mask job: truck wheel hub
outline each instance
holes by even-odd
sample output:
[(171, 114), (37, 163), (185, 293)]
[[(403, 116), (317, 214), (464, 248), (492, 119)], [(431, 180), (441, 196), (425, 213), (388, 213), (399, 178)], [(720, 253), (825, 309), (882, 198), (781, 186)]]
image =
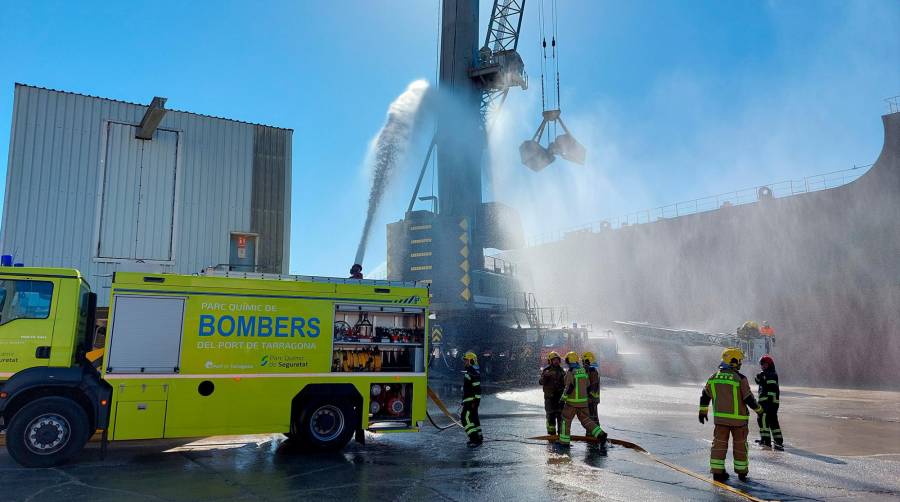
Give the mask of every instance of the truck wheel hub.
[(319, 440), (325, 442), (331, 441), (340, 436), (344, 428), (344, 415), (338, 407), (331, 405), (327, 405), (317, 409), (311, 417), (310, 426), (312, 434)]
[(31, 421), (26, 429), (26, 444), (29, 450), (35, 453), (44, 455), (55, 453), (64, 447), (70, 434), (70, 425), (64, 417), (54, 414), (48, 414), (37, 417)]

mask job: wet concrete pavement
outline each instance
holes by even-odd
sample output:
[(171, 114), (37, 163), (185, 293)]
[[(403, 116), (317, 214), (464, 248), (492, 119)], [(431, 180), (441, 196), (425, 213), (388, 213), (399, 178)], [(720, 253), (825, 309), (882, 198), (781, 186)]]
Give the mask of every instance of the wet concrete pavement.
[[(0, 455), (0, 500), (281, 500), (587, 500), (743, 500), (737, 496), (656, 463), (648, 457), (622, 447), (599, 448), (575, 443), (569, 450), (525, 438), (544, 433), (542, 399), (537, 389), (492, 393), (482, 403), (482, 420), (487, 440), (481, 448), (466, 448), (463, 433), (457, 429), (439, 432), (426, 423), (421, 434), (367, 435), (367, 445), (352, 443), (341, 453), (309, 455), (290, 451), (279, 435), (212, 438), (196, 441), (158, 441), (115, 443), (104, 462), (93, 444), (78, 461), (60, 468), (40, 470), (18, 468), (4, 451)], [(729, 484), (764, 499), (793, 500), (900, 500), (900, 393), (786, 388), (783, 399), (783, 427), (789, 447), (784, 453), (751, 448), (751, 481), (742, 484), (734, 476)], [(706, 473), (712, 426), (696, 422), (697, 386), (671, 387), (638, 385), (603, 388), (600, 420), (611, 436), (636, 442), (662, 458), (698, 473)], [(448, 421), (432, 406), (432, 416), (442, 425)]]

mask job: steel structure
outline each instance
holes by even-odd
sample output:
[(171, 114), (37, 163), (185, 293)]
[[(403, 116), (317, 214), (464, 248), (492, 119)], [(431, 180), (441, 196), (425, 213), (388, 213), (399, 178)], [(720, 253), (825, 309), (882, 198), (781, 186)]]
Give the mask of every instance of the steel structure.
[(505, 101), (511, 86), (520, 86), (523, 90), (527, 89), (527, 75), (524, 71), (524, 65), (517, 51), (525, 0), (494, 0), (491, 17), (483, 46), (479, 53), (479, 68), (473, 69), (473, 73), (482, 73), (489, 69), (508, 68), (498, 85), (485, 85), (482, 90), (480, 110), (483, 124), (487, 124), (489, 116), (498, 111)]
[[(428, 150), (417, 185), (404, 219), (388, 225), (388, 279), (413, 280), (430, 284), (439, 335), (434, 341), (475, 350), (490, 350), (488, 345), (521, 326), (526, 316), (509, 306), (508, 296), (520, 288), (511, 268), (498, 267), (494, 261), (489, 270), (485, 267), (484, 248), (511, 249), (522, 245), (521, 225), (516, 211), (497, 202), (484, 202), (482, 198), (482, 159), (485, 147), (488, 114), (502, 103), (510, 88), (527, 86), (522, 59), (516, 51), (525, 0), (495, 0), (483, 45), (479, 47), (479, 0), (443, 0), (440, 44), (438, 114), (436, 134)], [(413, 210), (422, 176), (432, 154), (436, 155), (438, 191), (433, 210)]]

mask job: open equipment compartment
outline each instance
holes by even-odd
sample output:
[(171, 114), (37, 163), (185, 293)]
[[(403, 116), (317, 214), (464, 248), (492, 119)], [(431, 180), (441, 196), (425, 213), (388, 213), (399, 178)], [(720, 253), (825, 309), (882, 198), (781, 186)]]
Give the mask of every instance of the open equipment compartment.
[(383, 306), (352, 304), (337, 304), (335, 308), (333, 344), (332, 372), (366, 372), (417, 373), (424, 372), (425, 362), (425, 309), (420, 307)]

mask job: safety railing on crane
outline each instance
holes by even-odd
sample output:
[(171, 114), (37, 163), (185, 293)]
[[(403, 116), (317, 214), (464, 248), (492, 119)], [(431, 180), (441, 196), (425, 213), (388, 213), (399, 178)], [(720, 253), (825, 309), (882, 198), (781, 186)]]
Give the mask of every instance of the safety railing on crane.
[(507, 297), (507, 308), (511, 310), (515, 310), (524, 312), (531, 327), (538, 328), (558, 328), (569, 324), (569, 314), (568, 307), (564, 306), (541, 306), (533, 293), (529, 292), (518, 291), (510, 293)]
[(763, 198), (780, 198), (834, 188), (847, 184), (861, 177), (873, 164), (867, 164), (841, 170), (805, 177), (799, 180), (790, 180), (732, 191), (719, 194), (675, 203), (622, 215), (552, 232), (547, 232), (527, 238), (527, 246), (533, 246), (560, 241), (568, 237), (643, 224), (740, 205), (756, 202)]
[(899, 95), (884, 99), (888, 105), (890, 113), (896, 113), (900, 112), (900, 95)]

